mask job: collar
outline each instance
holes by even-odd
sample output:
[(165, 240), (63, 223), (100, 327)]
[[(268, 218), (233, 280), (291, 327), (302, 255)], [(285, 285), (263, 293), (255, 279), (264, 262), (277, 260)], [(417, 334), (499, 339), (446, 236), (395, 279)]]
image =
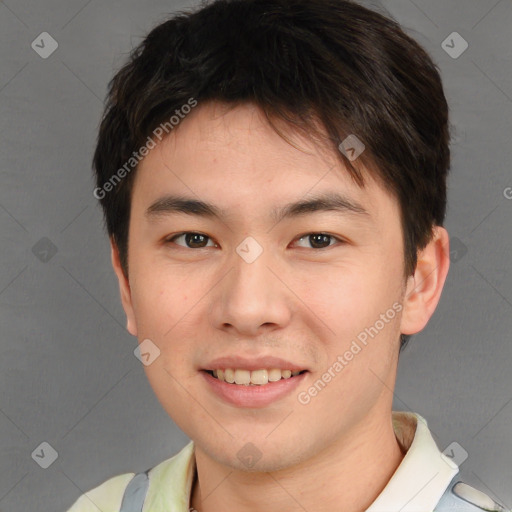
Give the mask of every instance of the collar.
[(401, 512), (422, 512), (434, 510), (444, 492), (453, 478), (459, 471), (454, 462), (443, 454), (437, 446), (428, 427), (426, 420), (418, 414), (412, 412), (392, 411), (393, 425), (397, 439), (403, 449), (407, 451), (401, 463), (384, 489), (366, 512), (390, 512), (399, 510)]
[[(401, 463), (382, 492), (365, 512), (424, 512), (434, 510), (444, 492), (453, 478), (459, 471), (455, 464), (439, 450), (423, 417), (413, 412), (392, 411), (392, 418), (395, 435), (402, 448), (406, 453)], [(190, 441), (179, 453), (151, 469), (150, 474), (150, 484), (147, 496), (147, 510), (168, 510), (187, 512), (190, 506), (190, 495), (196, 471), (194, 452), (194, 442)]]

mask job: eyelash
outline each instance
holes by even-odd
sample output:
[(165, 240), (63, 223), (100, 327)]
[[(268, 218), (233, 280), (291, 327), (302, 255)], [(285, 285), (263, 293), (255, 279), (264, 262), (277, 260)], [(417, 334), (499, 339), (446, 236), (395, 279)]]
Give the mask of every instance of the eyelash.
[[(294, 240), (301, 240), (308, 237), (312, 235), (321, 235), (329, 237), (339, 242), (339, 244), (344, 244), (348, 242), (340, 238), (335, 236), (328, 233), (320, 232), (311, 232), (301, 235)], [(200, 235), (210, 240), (213, 240), (209, 236), (199, 232), (182, 232), (165, 239), (166, 244), (175, 242), (173, 241), (182, 236), (189, 234)], [(209, 248), (208, 247), (192, 248), (175, 244), (184, 249), (196, 250)], [(313, 247), (309, 248), (316, 251), (320, 251), (328, 249), (334, 245), (328, 245), (330, 246), (319, 248), (315, 248)]]

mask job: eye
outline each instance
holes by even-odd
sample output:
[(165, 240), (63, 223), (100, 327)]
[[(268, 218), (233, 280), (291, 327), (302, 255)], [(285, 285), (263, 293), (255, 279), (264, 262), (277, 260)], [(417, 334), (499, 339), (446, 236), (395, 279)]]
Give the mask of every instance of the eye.
[(319, 249), (326, 248), (330, 246), (329, 239), (336, 240), (341, 243), (346, 243), (342, 239), (326, 233), (310, 233), (299, 237), (298, 241), (304, 240), (309, 243), (314, 247), (311, 248)]
[[(184, 237), (185, 245), (186, 248), (206, 248), (205, 242), (211, 238), (201, 233), (195, 232), (183, 232), (166, 239), (165, 242), (167, 243), (171, 242), (175, 243), (175, 241), (183, 237)], [(182, 244), (176, 244), (182, 246)], [(213, 246), (217, 246), (214, 243)]]
[[(176, 243), (176, 245), (192, 249), (199, 249), (208, 247), (208, 239), (212, 242), (209, 247), (217, 247), (217, 244), (214, 243), (209, 236), (203, 234), (198, 232), (184, 232), (172, 236), (166, 239), (164, 243)], [(333, 246), (332, 241), (337, 241), (342, 244), (346, 241), (332, 235), (325, 233), (308, 233), (297, 239), (299, 242), (303, 241), (311, 245), (306, 248), (323, 249)], [(184, 243), (177, 243), (176, 241), (183, 238)]]

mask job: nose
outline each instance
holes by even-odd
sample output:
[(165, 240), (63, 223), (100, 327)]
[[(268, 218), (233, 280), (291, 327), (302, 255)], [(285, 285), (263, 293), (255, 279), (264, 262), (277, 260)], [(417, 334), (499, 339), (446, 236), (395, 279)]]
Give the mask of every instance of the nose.
[(210, 311), (212, 324), (218, 329), (229, 330), (239, 336), (256, 336), (266, 331), (285, 327), (290, 321), (292, 313), (294, 294), (288, 286), (284, 268), (277, 258), (272, 256), (271, 252), (264, 250), (253, 260), (244, 254), (243, 249), (239, 247), (239, 252), (235, 253), (229, 261), (230, 269), (218, 285), (216, 293), (211, 296), (212, 303)]

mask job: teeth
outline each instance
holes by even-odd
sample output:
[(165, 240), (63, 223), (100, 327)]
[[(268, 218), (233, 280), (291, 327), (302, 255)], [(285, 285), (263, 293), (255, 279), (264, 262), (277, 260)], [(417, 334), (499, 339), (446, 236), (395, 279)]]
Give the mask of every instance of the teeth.
[(234, 370), (232, 369), (225, 369), (224, 372), (224, 380), (229, 383), (234, 383), (235, 381)]
[(241, 370), (237, 369), (234, 371), (235, 377), (235, 383), (238, 384), (242, 384), (247, 385), (251, 383), (251, 372), (250, 372), (246, 370)]
[(282, 375), (280, 369), (270, 369), (268, 373), (268, 379), (270, 382), (274, 382), (280, 380)]
[(274, 382), (278, 381), (282, 378), (287, 379), (300, 373), (300, 371), (283, 370), (274, 368), (272, 369), (262, 369), (251, 371), (240, 369), (229, 369), (221, 369), (213, 370), (213, 375), (220, 380), (230, 383), (234, 383), (238, 385), (264, 385), (270, 382)]

